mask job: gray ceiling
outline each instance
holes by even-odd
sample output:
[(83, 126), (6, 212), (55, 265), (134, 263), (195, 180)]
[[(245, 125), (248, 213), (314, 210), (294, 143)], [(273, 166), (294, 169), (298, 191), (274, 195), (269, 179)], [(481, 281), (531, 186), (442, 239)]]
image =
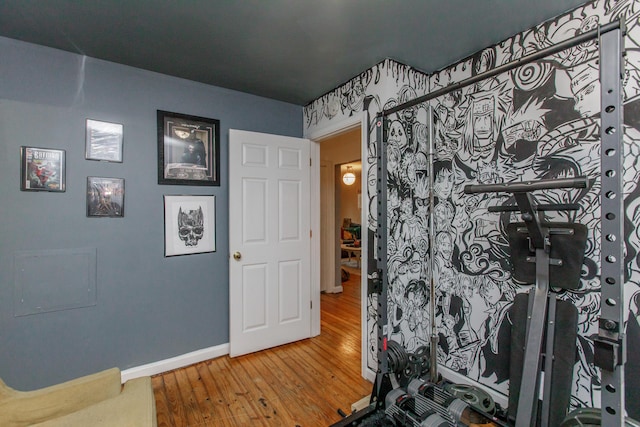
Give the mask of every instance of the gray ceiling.
[(582, 0), (0, 0), (0, 35), (153, 71), (301, 105), (305, 105), (386, 58), (390, 58), (428, 73), (438, 70), (479, 50), (582, 4)]

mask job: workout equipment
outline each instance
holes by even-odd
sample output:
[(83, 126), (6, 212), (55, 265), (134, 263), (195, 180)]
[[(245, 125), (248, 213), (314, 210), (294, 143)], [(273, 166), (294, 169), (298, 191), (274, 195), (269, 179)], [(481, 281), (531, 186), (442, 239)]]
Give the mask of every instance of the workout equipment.
[(444, 389), (456, 397), (462, 400), (477, 410), (488, 416), (494, 413), (496, 406), (494, 399), (487, 393), (478, 387), (464, 384), (445, 384)]
[(388, 343), (387, 353), (389, 370), (396, 375), (398, 385), (404, 387), (412, 380), (429, 374), (430, 370), (429, 349), (425, 346), (421, 346), (413, 353), (408, 353), (403, 346), (391, 339)]
[(624, 332), (624, 236), (623, 145), (622, 140), (624, 132), (623, 126), (622, 91), (621, 78), (624, 72), (622, 53), (623, 47), (624, 26), (622, 24), (618, 29), (602, 33), (599, 40), (600, 54), (601, 121), (601, 195), (601, 236), (600, 240), (601, 254), (601, 311), (598, 336), (594, 341), (594, 360), (601, 372), (601, 404), (602, 426), (617, 427), (623, 425), (625, 408), (624, 364), (626, 360), (626, 340)]
[(486, 427), (507, 426), (507, 424), (500, 421), (492, 414), (496, 409), (496, 405), (491, 396), (478, 388), (459, 384), (448, 384), (442, 387), (425, 379), (429, 377), (429, 349), (423, 346), (418, 348), (414, 353), (410, 353), (398, 342), (389, 339), (387, 343), (387, 351), (390, 382), (393, 386), (384, 396), (384, 411), (386, 419), (380, 417), (376, 412), (381, 412), (382, 408), (376, 408), (378, 402), (371, 402), (369, 406), (349, 416), (339, 411), (345, 418), (333, 426), (356, 426), (379, 425), (383, 422), (391, 422), (396, 426), (445, 427), (468, 426), (482, 426)]
[[(596, 408), (579, 408), (569, 413), (559, 426), (562, 427), (599, 427), (602, 423), (602, 418), (601, 411)], [(630, 418), (626, 418), (624, 424), (625, 427), (640, 427), (640, 423)]]
[(476, 387), (459, 384), (447, 384), (443, 387), (426, 381), (422, 379), (417, 379), (410, 383), (406, 391), (413, 395), (419, 395), (431, 400), (447, 409), (457, 423), (466, 426), (474, 426), (478, 425), (487, 426), (507, 426), (507, 424), (501, 421), (493, 415), (483, 410), (483, 405), (488, 407), (493, 412), (496, 408), (495, 403), (491, 397), (483, 391)]
[[(468, 426), (496, 427), (501, 426), (506, 427), (507, 425), (491, 415), (475, 408), (460, 398), (441, 387), (422, 378), (416, 378), (411, 381), (406, 388), (396, 388), (388, 392), (385, 398), (385, 412), (388, 421), (393, 421), (395, 426), (428, 427), (445, 427)], [(482, 400), (490, 399), (494, 410), (493, 400), (478, 389), (471, 390), (461, 385), (451, 385), (455, 391), (465, 390), (465, 395), (478, 394)], [(370, 425), (364, 422), (356, 425)], [(380, 422), (379, 417), (376, 422)]]
[[(467, 185), (464, 189), (466, 194), (483, 193), (511, 193), (515, 199), (517, 207), (494, 206), (491, 211), (520, 211), (524, 223), (509, 224), (508, 233), (514, 269), (514, 277), (525, 282), (535, 282), (535, 287), (528, 295), (528, 309), (523, 310), (527, 303), (520, 298), (516, 299), (514, 315), (519, 315), (513, 325), (520, 325), (512, 335), (511, 368), (517, 374), (510, 377), (509, 418), (514, 419), (517, 427), (528, 427), (537, 425), (539, 392), (541, 384), (541, 374), (543, 342), (546, 333), (544, 368), (544, 385), (539, 419), (542, 427), (555, 426), (564, 418), (570, 401), (572, 367), (575, 356), (577, 313), (571, 303), (558, 303), (555, 293), (549, 291), (551, 282), (555, 287), (573, 289), (578, 286), (586, 242), (586, 228), (579, 224), (550, 223), (545, 221), (543, 212), (551, 210), (576, 210), (576, 205), (539, 205), (530, 192), (539, 190), (573, 188), (587, 188), (588, 180), (584, 177), (552, 180), (530, 181), (518, 183), (479, 185)], [(558, 360), (570, 361), (562, 366), (562, 370), (557, 370), (554, 347), (558, 304), (561, 306), (562, 320), (574, 319), (562, 338), (562, 342), (570, 344), (568, 351), (573, 357), (559, 357)], [(552, 264), (556, 269), (552, 280), (550, 273)], [(535, 264), (533, 269), (529, 267), (529, 263)]]
[(434, 402), (419, 395), (413, 396), (401, 389), (395, 389), (387, 394), (385, 401), (385, 413), (401, 426), (432, 427), (451, 427), (455, 426), (455, 421), (447, 409), (439, 405)]
[[(550, 246), (549, 286), (564, 289), (575, 289), (579, 287), (581, 270), (583, 263), (587, 237), (587, 230), (584, 225), (576, 224), (548, 223), (549, 235), (553, 242)], [(531, 251), (530, 236), (525, 223), (510, 223), (507, 227), (507, 232), (511, 254), (510, 258), (513, 266), (513, 276), (516, 281), (529, 284), (535, 283), (536, 277), (535, 251)], [(537, 206), (538, 211), (545, 206)], [(569, 207), (573, 209), (573, 205), (565, 205)], [(498, 209), (489, 209), (495, 211)]]
[(437, 362), (437, 349), (439, 338), (436, 322), (436, 297), (434, 276), (435, 242), (435, 233), (432, 231), (435, 230), (434, 215), (435, 198), (434, 187), (434, 166), (435, 158), (434, 135), (433, 108), (430, 104), (428, 111), (429, 147), (428, 159), (429, 187), (429, 225), (430, 229), (429, 234), (429, 255), (430, 259), (429, 272), (430, 294), (430, 323), (431, 327), (430, 338), (430, 343), (432, 350), (430, 363), (432, 367), (430, 380), (434, 383), (438, 381)]
[[(547, 345), (543, 345), (542, 355), (545, 363), (552, 357), (553, 369), (550, 373), (545, 366), (544, 377), (545, 386), (549, 382), (548, 401), (548, 425), (557, 427), (566, 414), (570, 401), (573, 371), (576, 360), (577, 326), (578, 314), (576, 307), (569, 301), (559, 300), (554, 292), (549, 292), (548, 306), (549, 314), (548, 319), (555, 319), (547, 322)], [(510, 362), (510, 390), (520, 390), (524, 380), (522, 376), (526, 348), (526, 330), (529, 294), (518, 294), (510, 311), (511, 320), (513, 324), (511, 331)], [(509, 393), (508, 416), (509, 420), (515, 420), (519, 401), (519, 393)], [(552, 348), (548, 348), (551, 338)]]
[[(622, 107), (621, 103), (622, 43), (624, 24), (617, 21), (577, 35), (572, 38), (534, 53), (383, 111), (376, 117), (377, 147), (377, 224), (375, 252), (377, 256), (377, 275), (371, 287), (376, 294), (378, 367), (369, 408), (362, 410), (376, 416), (388, 393), (396, 388), (395, 374), (389, 375), (387, 338), (389, 330), (387, 307), (388, 278), (387, 273), (387, 193), (386, 146), (387, 116), (521, 66), (544, 58), (580, 44), (597, 38), (600, 46), (601, 128), (602, 141), (601, 150), (601, 233), (602, 312), (598, 337), (595, 341), (595, 363), (602, 371), (602, 426), (621, 427), (624, 417), (624, 369), (626, 346), (623, 321), (623, 254), (624, 231), (623, 227), (622, 154)], [(547, 311), (539, 308), (548, 305), (550, 313), (556, 310), (556, 298), (547, 301), (546, 295), (550, 280), (556, 279), (554, 260), (561, 259), (544, 251), (546, 243), (544, 236), (553, 234), (549, 225), (544, 229), (536, 225), (540, 221), (524, 219), (529, 239), (535, 242), (535, 277), (544, 279), (547, 290), (532, 292), (531, 313), (535, 315), (528, 323), (543, 324)], [(518, 425), (534, 425), (535, 420), (532, 416), (537, 410), (537, 396), (532, 390), (537, 387), (538, 375), (524, 377), (518, 404), (527, 407), (518, 411), (518, 417), (529, 421), (520, 420)], [(524, 358), (524, 372), (537, 372), (540, 351), (532, 357), (528, 351)], [(526, 336), (526, 344), (532, 343), (541, 350), (543, 334), (539, 331)], [(437, 379), (436, 351), (431, 351), (431, 375)], [(547, 344), (546, 351), (553, 347), (555, 328), (550, 328), (546, 338)], [(546, 395), (543, 401), (542, 414), (548, 414), (550, 396)], [(518, 208), (531, 203), (527, 196), (521, 196)], [(433, 135), (430, 131), (429, 139), (431, 160), (433, 160)], [(362, 425), (353, 417), (349, 423), (336, 425)], [(431, 334), (432, 349), (436, 347), (437, 339)], [(430, 215), (433, 221), (433, 200), (431, 196)], [(525, 387), (531, 381), (536, 381), (536, 387)], [(429, 119), (432, 130), (432, 110), (429, 109)], [(554, 365), (549, 356), (544, 363)], [(565, 284), (570, 280), (560, 280)]]

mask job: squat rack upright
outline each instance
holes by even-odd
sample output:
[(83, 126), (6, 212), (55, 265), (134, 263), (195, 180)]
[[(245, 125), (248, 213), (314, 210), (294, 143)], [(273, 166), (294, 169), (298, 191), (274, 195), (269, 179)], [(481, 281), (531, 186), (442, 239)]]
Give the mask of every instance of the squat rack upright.
[[(436, 98), (448, 93), (594, 39), (599, 43), (600, 83), (601, 87), (601, 173), (600, 177), (601, 225), (601, 315), (599, 321), (598, 337), (594, 341), (594, 361), (601, 371), (601, 399), (602, 427), (618, 427), (624, 424), (625, 412), (624, 365), (626, 357), (626, 341), (624, 331), (624, 246), (623, 141), (622, 74), (624, 70), (623, 48), (624, 22), (615, 21), (516, 60), (380, 112), (376, 117), (377, 153), (377, 276), (380, 283), (377, 308), (378, 371), (372, 397), (379, 397), (388, 386), (389, 370), (387, 359), (388, 318), (387, 305), (388, 278), (387, 273), (387, 157), (386, 150), (387, 116)], [(433, 175), (434, 149), (432, 118), (432, 110), (429, 108), (429, 152), (430, 192), (433, 193)], [(435, 325), (432, 321), (431, 380), (437, 379), (437, 363), (435, 347), (437, 340), (434, 336)], [(433, 194), (430, 195), (430, 224), (433, 229)], [(433, 265), (429, 270), (432, 296), (433, 292)], [(431, 298), (430, 313), (435, 313), (435, 299)], [(430, 257), (433, 264), (433, 247), (430, 244)]]

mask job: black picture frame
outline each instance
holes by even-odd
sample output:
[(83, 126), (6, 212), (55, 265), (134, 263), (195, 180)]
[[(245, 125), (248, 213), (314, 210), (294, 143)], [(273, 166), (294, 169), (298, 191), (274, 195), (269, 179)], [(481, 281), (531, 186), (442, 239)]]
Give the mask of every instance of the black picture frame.
[(165, 185), (187, 185), (220, 186), (220, 124), (219, 120), (166, 111), (157, 110), (158, 154), (158, 184)]
[(65, 150), (24, 146), (20, 146), (21, 168), (21, 178), (20, 189), (24, 191), (66, 192), (66, 154)]
[(87, 177), (87, 192), (86, 201), (87, 217), (124, 217), (125, 178), (101, 177)]

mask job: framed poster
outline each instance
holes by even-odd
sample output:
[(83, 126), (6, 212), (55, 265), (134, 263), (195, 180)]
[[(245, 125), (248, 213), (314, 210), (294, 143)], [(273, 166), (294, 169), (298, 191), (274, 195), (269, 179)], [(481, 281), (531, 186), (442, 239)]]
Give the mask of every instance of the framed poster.
[(215, 205), (215, 195), (199, 195), (195, 196), (185, 195), (164, 195), (165, 246), (165, 257), (211, 252), (215, 252), (216, 248)]
[(87, 197), (86, 201), (88, 217), (124, 217), (124, 178), (87, 177)]
[(65, 150), (40, 148), (24, 146), (20, 147), (21, 165), (21, 190), (26, 191), (37, 191), (64, 192), (66, 188), (65, 179)]
[(123, 125), (119, 124), (88, 119), (86, 121), (86, 147), (85, 158), (89, 160), (93, 160), (115, 162), (122, 162), (123, 144)]
[(220, 186), (219, 169), (220, 165), (219, 152), (219, 141), (220, 127), (219, 120), (157, 110), (158, 149), (158, 184), (201, 185)]

